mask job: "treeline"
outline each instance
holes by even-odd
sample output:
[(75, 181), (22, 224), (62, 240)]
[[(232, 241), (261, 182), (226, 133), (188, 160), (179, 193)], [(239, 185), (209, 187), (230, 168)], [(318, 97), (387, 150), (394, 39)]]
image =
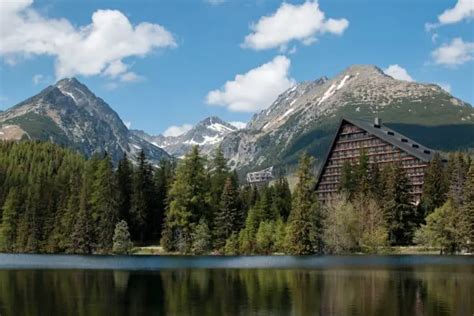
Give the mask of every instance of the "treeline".
[(473, 240), (474, 180), (474, 166), (467, 156), (460, 154), (452, 155), (445, 168), (437, 155), (426, 172), (425, 188), (421, 203), (416, 207), (410, 199), (409, 181), (400, 165), (392, 165), (380, 170), (369, 162), (364, 152), (356, 164), (344, 164), (340, 192), (328, 205), (319, 204), (315, 191), (315, 177), (312, 173), (313, 161), (308, 155), (302, 155), (297, 174), (298, 180), (292, 195), (286, 178), (277, 179), (272, 185), (260, 187), (239, 186), (236, 173), (229, 169), (220, 149), (208, 160), (200, 154), (198, 147), (194, 147), (177, 165), (167, 160), (153, 167), (141, 152), (135, 165), (125, 156), (115, 169), (107, 155), (93, 157), (87, 160), (79, 155), (49, 143), (27, 142), (13, 143), (0, 143), (0, 204), (2, 208), (0, 231), (0, 249), (7, 252), (128, 253), (134, 245), (161, 244), (167, 251), (196, 254), (216, 253), (227, 254), (258, 254), (281, 253), (296, 254), (370, 252), (379, 252), (391, 245), (409, 245), (415, 242), (453, 252), (468, 249)]

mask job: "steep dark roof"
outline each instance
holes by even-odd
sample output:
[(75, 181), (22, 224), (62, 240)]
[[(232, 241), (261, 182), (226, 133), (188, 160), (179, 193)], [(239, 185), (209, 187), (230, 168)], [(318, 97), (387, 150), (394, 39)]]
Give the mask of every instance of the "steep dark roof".
[(426, 147), (403, 135), (389, 128), (382, 124), (376, 125), (374, 120), (373, 122), (343, 117), (340, 122), (324, 161), (319, 170), (316, 186), (319, 184), (322, 173), (332, 151), (342, 126), (346, 122), (352, 124), (381, 139), (397, 147), (415, 157), (425, 162), (431, 161), (434, 155), (435, 151)]

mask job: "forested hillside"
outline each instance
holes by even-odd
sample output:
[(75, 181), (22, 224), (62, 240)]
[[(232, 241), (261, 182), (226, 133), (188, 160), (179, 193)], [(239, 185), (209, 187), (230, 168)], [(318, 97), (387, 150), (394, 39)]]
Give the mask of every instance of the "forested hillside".
[(1, 207), (0, 250), (5, 252), (130, 253), (133, 245), (161, 244), (168, 252), (203, 254), (212, 252), (222, 254), (253, 254), (288, 253), (297, 255), (319, 253), (381, 252), (393, 245), (410, 245), (414, 242), (452, 253), (470, 249), (474, 235), (474, 163), (464, 154), (451, 154), (447, 167), (443, 167), (440, 156), (436, 156), (427, 171), (422, 202), (416, 206), (410, 202), (408, 179), (400, 166), (394, 165), (380, 170), (370, 167), (366, 155), (362, 154), (357, 164), (344, 166), (340, 193), (327, 206), (318, 203), (314, 189), (315, 178), (311, 171), (315, 162), (309, 155), (302, 155), (298, 171), (298, 182), (292, 194), (285, 178), (278, 179), (273, 185), (259, 188), (238, 185), (235, 172), (230, 171), (220, 149), (216, 150), (213, 159), (206, 160), (196, 145), (177, 166), (164, 159), (156, 168), (150, 164), (142, 151), (133, 165), (125, 155), (115, 170), (109, 156), (97, 156), (87, 159), (72, 151), (50, 143), (28, 142), (0, 142), (0, 203)]

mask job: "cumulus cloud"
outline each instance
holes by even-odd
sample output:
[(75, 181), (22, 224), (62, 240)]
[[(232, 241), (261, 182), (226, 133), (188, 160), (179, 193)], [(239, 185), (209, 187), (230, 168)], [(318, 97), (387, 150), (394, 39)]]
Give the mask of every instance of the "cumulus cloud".
[(300, 5), (295, 5), (284, 2), (273, 15), (261, 17), (257, 23), (251, 25), (252, 32), (246, 36), (242, 47), (261, 50), (279, 47), (286, 47), (288, 43), (294, 40), (301, 41), (303, 44), (308, 45), (316, 41), (316, 36), (320, 34), (329, 33), (341, 35), (348, 26), (350, 22), (346, 19), (326, 19), (324, 12), (320, 10), (319, 6), (317, 1), (307, 1)]
[(239, 129), (242, 129), (246, 127), (247, 123), (238, 121), (234, 121), (230, 122), (230, 124)]
[(414, 81), (413, 79), (408, 73), (406, 69), (402, 67), (397, 64), (393, 64), (388, 67), (389, 68), (384, 69), (384, 73), (394, 78), (394, 79), (407, 81), (411, 82)]
[(55, 70), (57, 78), (79, 75), (89, 76), (96, 75), (103, 75), (113, 78), (119, 78), (125, 76), (121, 81), (126, 81), (131, 78), (129, 66), (122, 61), (126, 58), (137, 56), (142, 57), (159, 48), (168, 48), (175, 47), (176, 43), (172, 34), (161, 25), (143, 22), (134, 26), (122, 12), (115, 10), (98, 10), (92, 14), (92, 23), (82, 26), (76, 26), (65, 19), (55, 19), (44, 16), (31, 7), (33, 0), (0, 1), (0, 54), (6, 62), (13, 64), (17, 59), (39, 55), (53, 56), (55, 60)]
[(221, 89), (214, 90), (209, 92), (206, 99), (207, 104), (224, 106), (232, 111), (241, 112), (254, 112), (268, 107), (276, 98), (280, 94), (295, 84), (295, 80), (289, 77), (289, 69), (291, 62), (287, 57), (279, 55), (269, 62), (251, 70), (244, 74), (239, 74), (231, 81), (227, 81)]
[(425, 26), (426, 30), (429, 31), (443, 25), (450, 24), (454, 24), (462, 21), (463, 20), (469, 20), (474, 18), (474, 2), (471, 0), (458, 0), (454, 7), (447, 9), (438, 16), (438, 21), (435, 23), (427, 23)]
[(186, 133), (187, 132), (192, 129), (193, 126), (190, 124), (184, 124), (180, 126), (171, 126), (164, 131), (163, 134), (163, 135), (167, 137), (170, 136), (174, 137), (179, 136)]
[(460, 38), (455, 38), (449, 43), (444, 44), (439, 47), (432, 52), (432, 56), (435, 64), (443, 65), (452, 67), (463, 64), (470, 61), (474, 58), (474, 42), (465, 42)]
[(46, 79), (44, 75), (40, 74), (36, 74), (32, 77), (32, 81), (34, 85), (37, 85), (41, 83), (45, 82)]
[(460, 22), (461, 20), (473, 18), (474, 16), (474, 4), (472, 0), (459, 0), (454, 7), (446, 10), (438, 16), (439, 23), (444, 24), (450, 24)]

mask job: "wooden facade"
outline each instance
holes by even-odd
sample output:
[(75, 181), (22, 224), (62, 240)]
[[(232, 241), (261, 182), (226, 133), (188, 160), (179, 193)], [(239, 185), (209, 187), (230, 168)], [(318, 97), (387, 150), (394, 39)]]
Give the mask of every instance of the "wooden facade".
[(380, 170), (384, 168), (387, 164), (400, 163), (408, 176), (411, 185), (410, 189), (413, 203), (417, 204), (420, 200), (423, 188), (425, 170), (433, 155), (433, 151), (382, 125), (378, 118), (372, 123), (347, 119), (342, 119), (326, 159), (320, 170), (317, 181), (316, 190), (320, 201), (325, 202), (331, 199), (331, 196), (338, 192), (340, 185), (342, 167), (344, 162), (348, 161), (352, 164), (357, 164), (360, 154), (364, 151), (369, 159), (369, 164), (378, 164)]

